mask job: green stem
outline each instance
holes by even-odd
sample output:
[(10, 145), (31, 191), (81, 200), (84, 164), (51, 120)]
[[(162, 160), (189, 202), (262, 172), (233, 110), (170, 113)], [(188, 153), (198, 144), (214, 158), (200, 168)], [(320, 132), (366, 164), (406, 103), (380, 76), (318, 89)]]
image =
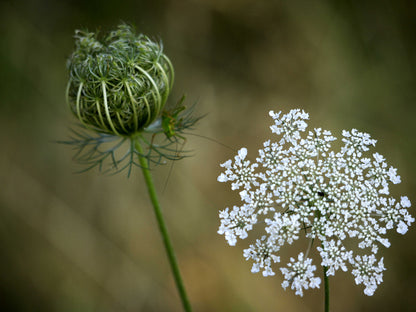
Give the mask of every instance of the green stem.
[(329, 312), (329, 280), (327, 274), (327, 270), (329, 269), (325, 266), (323, 266), (324, 276), (325, 295), (325, 312)]
[[(139, 160), (147, 187), (150, 198), (153, 205), (154, 210), (162, 238), (168, 258), (174, 278), (185, 312), (192, 312), (191, 308), (180, 273), (179, 269), (172, 245), (169, 237), (164, 219), (162, 213), (158, 200), (155, 188), (152, 177), (150, 172), (148, 160), (143, 156), (139, 156)], [(143, 155), (143, 150), (141, 146), (138, 137), (135, 140), (135, 147), (139, 154)]]

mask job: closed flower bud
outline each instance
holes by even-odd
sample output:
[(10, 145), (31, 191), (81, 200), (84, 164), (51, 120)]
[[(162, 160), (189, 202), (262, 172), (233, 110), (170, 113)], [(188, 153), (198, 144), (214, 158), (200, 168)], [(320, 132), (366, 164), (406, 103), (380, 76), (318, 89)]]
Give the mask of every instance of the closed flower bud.
[(99, 132), (121, 136), (131, 136), (149, 126), (161, 114), (173, 84), (174, 72), (171, 62), (163, 52), (162, 44), (153, 41), (143, 35), (135, 33), (132, 28), (126, 25), (120, 25), (116, 30), (109, 33), (106, 37), (99, 39), (96, 34), (80, 31), (76, 32), (75, 50), (68, 60), (69, 80), (67, 88), (67, 99), (70, 109), (84, 126)]

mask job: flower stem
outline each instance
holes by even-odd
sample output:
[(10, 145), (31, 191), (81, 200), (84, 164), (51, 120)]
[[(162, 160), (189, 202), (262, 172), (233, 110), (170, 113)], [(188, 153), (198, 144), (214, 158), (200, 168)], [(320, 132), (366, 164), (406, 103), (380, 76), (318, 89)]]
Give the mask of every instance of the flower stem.
[(324, 279), (325, 293), (325, 312), (329, 312), (329, 280), (327, 274), (327, 270), (329, 269), (325, 266), (323, 266)]
[[(180, 273), (175, 254), (169, 237), (164, 219), (162, 213), (158, 200), (153, 180), (150, 172), (148, 160), (147, 158), (143, 156), (139, 156), (139, 161), (148, 190), (149, 195), (152, 203), (160, 231), (165, 248), (171, 268), (174, 278), (183, 306), (184, 310), (187, 312), (192, 312), (191, 308)], [(135, 147), (139, 154), (143, 155), (143, 150), (141, 146), (138, 137), (135, 140)]]

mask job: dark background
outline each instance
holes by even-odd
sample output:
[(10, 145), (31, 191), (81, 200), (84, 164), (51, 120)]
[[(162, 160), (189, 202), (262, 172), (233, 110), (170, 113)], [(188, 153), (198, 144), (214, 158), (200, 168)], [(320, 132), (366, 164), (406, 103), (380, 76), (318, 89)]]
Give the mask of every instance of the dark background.
[[(174, 64), (177, 76), (171, 100), (175, 101), (185, 92), (189, 103), (198, 102), (197, 112), (208, 115), (199, 123), (196, 133), (215, 139), (233, 148), (247, 147), (251, 158), (255, 158), (262, 142), (270, 136), (268, 111), (302, 108), (311, 113), (310, 125), (330, 129), (338, 136), (342, 129), (356, 128), (369, 133), (378, 140), (377, 149), (398, 170), (403, 182), (391, 189), (395, 197), (406, 194), (415, 204), (416, 164), (415, 160), (416, 40), (416, 5), (414, 1), (258, 1), (239, 0), (65, 1), (1, 1), (0, 9), (0, 311), (182, 311), (164, 252), (140, 171), (136, 170), (129, 179), (124, 175), (104, 176), (94, 171), (83, 174), (73, 174), (79, 168), (71, 161), (72, 153), (69, 147), (53, 143), (68, 137), (68, 129), (74, 120), (65, 104), (64, 93), (67, 77), (65, 62), (73, 47), (73, 32), (79, 28), (109, 30), (122, 21), (135, 24), (139, 31), (164, 42), (166, 52)], [(229, 149), (199, 137), (188, 137), (187, 148), (192, 149), (194, 156), (174, 164), (171, 175), (169, 164), (154, 171), (162, 204), (194, 311), (323, 311), (323, 290), (309, 290), (302, 299), (281, 288), (281, 274), (267, 278), (250, 273), (251, 263), (244, 261), (242, 252), (249, 242), (245, 240), (232, 249), (216, 232), (219, 224), (218, 211), (238, 203), (236, 195), (229, 191), (229, 186), (215, 182), (220, 170), (219, 164), (235, 155)], [(331, 280), (331, 311), (416, 311), (416, 232), (413, 226), (405, 236), (390, 232), (392, 247), (380, 251), (387, 269), (383, 283), (372, 297), (364, 296), (362, 286), (355, 286), (352, 274), (339, 272)]]

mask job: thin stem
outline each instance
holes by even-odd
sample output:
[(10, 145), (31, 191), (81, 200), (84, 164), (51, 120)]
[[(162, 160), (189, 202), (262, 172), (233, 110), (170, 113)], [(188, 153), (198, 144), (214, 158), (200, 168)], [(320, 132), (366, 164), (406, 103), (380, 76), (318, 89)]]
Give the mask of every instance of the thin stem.
[(191, 308), (180, 273), (179, 269), (172, 245), (169, 237), (164, 219), (161, 211), (152, 177), (150, 171), (149, 166), (148, 159), (140, 155), (144, 155), (144, 154), (138, 138), (135, 138), (135, 147), (139, 154), (139, 160), (148, 190), (149, 195), (152, 203), (162, 238), (168, 258), (175, 281), (183, 306), (184, 310), (187, 312), (192, 312)]
[[(312, 239), (310, 239), (308, 246), (308, 248), (305, 254), (305, 258), (309, 257), (308, 256), (314, 241), (313, 237)], [(305, 230), (306, 232), (306, 227)]]
[(323, 266), (324, 279), (325, 293), (325, 312), (329, 312), (329, 280), (327, 274), (327, 270), (329, 269), (325, 266)]

